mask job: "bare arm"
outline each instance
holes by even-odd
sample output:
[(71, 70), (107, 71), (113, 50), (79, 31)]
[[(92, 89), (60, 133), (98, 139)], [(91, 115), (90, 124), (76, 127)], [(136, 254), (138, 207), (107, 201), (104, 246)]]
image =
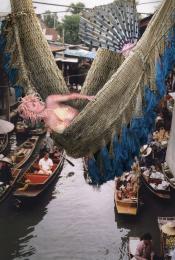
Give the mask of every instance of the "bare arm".
[(146, 258), (135, 255), (134, 254), (135, 259), (138, 260), (148, 260)]
[(82, 99), (93, 100), (94, 98), (94, 96), (90, 96), (84, 95), (77, 93), (72, 93), (74, 94), (64, 95), (51, 95), (47, 97), (46, 102), (47, 105), (50, 105), (56, 102), (61, 102), (77, 99)]

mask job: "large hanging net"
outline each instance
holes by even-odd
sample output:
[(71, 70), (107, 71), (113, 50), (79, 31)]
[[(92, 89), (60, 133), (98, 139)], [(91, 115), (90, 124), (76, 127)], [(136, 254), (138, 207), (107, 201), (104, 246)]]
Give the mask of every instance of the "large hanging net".
[[(148, 134), (152, 129), (154, 124), (155, 114), (154, 110), (156, 105), (164, 95), (166, 91), (165, 84), (165, 79), (172, 66), (175, 62), (175, 28), (174, 24), (175, 18), (175, 0), (163, 1), (163, 3), (152, 19), (146, 31), (130, 54), (124, 61), (120, 67), (121, 61), (121, 55), (109, 50), (99, 49), (96, 57), (88, 74), (81, 92), (89, 95), (94, 94), (96, 95), (95, 99), (87, 104), (80, 102), (75, 103), (82, 110), (68, 128), (61, 134), (55, 134), (57, 142), (62, 145), (71, 156), (76, 157), (80, 157), (94, 153), (99, 150), (102, 149), (106, 164), (109, 158), (108, 153), (113, 160), (112, 164), (117, 171), (119, 169), (124, 170), (123, 165), (130, 167), (131, 159), (138, 154), (140, 145), (146, 142)], [(11, 0), (12, 6), (12, 14), (6, 24), (6, 43), (0, 45), (5, 48), (7, 71), (14, 85), (24, 85), (26, 93), (31, 89), (35, 89), (44, 100), (49, 94), (69, 93), (62, 75), (55, 63), (46, 41), (43, 36), (36, 16), (32, 6), (32, 0)], [(14, 68), (19, 70), (18, 77), (12, 70), (15, 59), (19, 64)], [(107, 143), (109, 148), (104, 148)], [(11, 54), (11, 61), (8, 55)], [(108, 165), (105, 166), (109, 169)]]

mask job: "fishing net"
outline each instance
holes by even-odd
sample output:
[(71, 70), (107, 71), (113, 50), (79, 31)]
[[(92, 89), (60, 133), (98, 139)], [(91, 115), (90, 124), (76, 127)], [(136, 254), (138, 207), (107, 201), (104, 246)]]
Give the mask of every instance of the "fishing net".
[[(174, 40), (174, 16), (175, 0), (164, 1), (160, 9), (156, 12), (143, 36), (139, 41), (129, 56), (118, 69), (120, 58), (111, 52), (102, 50), (98, 51), (97, 58), (94, 62), (89, 72), (81, 93), (92, 94), (96, 94), (95, 99), (87, 104), (81, 111), (68, 128), (61, 134), (56, 134), (56, 141), (63, 146), (69, 154), (75, 157), (81, 157), (90, 153), (94, 153), (105, 145), (113, 141), (113, 137), (117, 135), (120, 139), (115, 142), (122, 144), (125, 140), (126, 144), (130, 143), (129, 148), (123, 147), (133, 155), (131, 142), (135, 144), (137, 140), (132, 134), (136, 135), (142, 133), (148, 134), (147, 128), (153, 124), (154, 114), (153, 109), (158, 101), (165, 93), (164, 81), (167, 71), (174, 61), (174, 47), (172, 43)], [(34, 13), (31, 0), (11, 0), (13, 13), (11, 19), (12, 26), (16, 32), (15, 37), (21, 56), (21, 64), (30, 83), (27, 88), (33, 87), (44, 98), (53, 93), (64, 93), (68, 92), (67, 88), (61, 73), (55, 63), (46, 41), (43, 36), (36, 16)], [(125, 125), (127, 128), (123, 131)], [(77, 104), (81, 106), (81, 102)], [(137, 127), (135, 126), (137, 120)], [(140, 141), (143, 136), (138, 140)]]
[(26, 94), (30, 89), (37, 91), (44, 98), (53, 93), (64, 93), (68, 92), (62, 73), (58, 68), (56, 64), (52, 53), (48, 45), (47, 41), (43, 35), (39, 21), (36, 15), (35, 15), (31, 0), (12, 0), (11, 3), (12, 10), (12, 14), (8, 22), (7, 29), (7, 40), (13, 42), (14, 49), (12, 51), (12, 44), (9, 43), (9, 47), (13, 57), (16, 55), (18, 60), (18, 66), (20, 73), (18, 81), (18, 84), (21, 84), (25, 89)]

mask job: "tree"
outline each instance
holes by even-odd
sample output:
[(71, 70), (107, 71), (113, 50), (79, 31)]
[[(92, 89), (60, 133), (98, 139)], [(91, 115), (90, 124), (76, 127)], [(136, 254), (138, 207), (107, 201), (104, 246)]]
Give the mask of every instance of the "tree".
[(85, 5), (81, 2), (79, 2), (75, 4), (73, 3), (72, 2), (69, 9), (68, 7), (68, 11), (69, 11), (73, 14), (79, 14), (85, 7)]
[(63, 28), (63, 24), (62, 23), (58, 21), (58, 17), (56, 13), (52, 13), (52, 12), (48, 10), (48, 11), (45, 12), (43, 16), (44, 17), (43, 19), (45, 24), (48, 28), (52, 28), (56, 29), (56, 30), (61, 37), (62, 37)]
[(85, 5), (83, 3), (79, 2), (75, 4), (73, 3), (71, 4), (67, 11), (71, 12), (73, 14), (71, 15), (66, 15), (63, 20), (64, 35), (64, 39), (66, 43), (73, 44), (77, 44), (81, 42), (79, 39), (78, 33), (79, 33), (80, 12), (85, 8)]
[(43, 14), (44, 19), (44, 23), (46, 24), (48, 28), (56, 28), (56, 26), (58, 22), (58, 17), (56, 13), (51, 13), (49, 10), (47, 11)]
[(64, 35), (64, 39), (66, 43), (72, 44), (76, 44), (80, 43), (79, 36), (78, 38), (79, 26), (80, 16), (77, 14), (73, 14), (75, 15), (69, 15), (71, 16), (66, 15), (63, 20)]

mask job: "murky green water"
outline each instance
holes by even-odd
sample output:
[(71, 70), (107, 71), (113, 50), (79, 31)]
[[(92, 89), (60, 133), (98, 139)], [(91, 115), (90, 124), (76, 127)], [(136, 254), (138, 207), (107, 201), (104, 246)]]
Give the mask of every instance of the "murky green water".
[[(108, 182), (100, 188), (96, 189), (86, 183), (83, 174), (83, 166), (81, 160), (76, 160), (70, 159), (76, 164), (73, 168), (66, 163), (63, 171), (57, 183), (55, 183), (49, 191), (41, 197), (41, 201), (26, 208), (17, 209), (12, 206), (12, 199), (0, 207), (0, 260), (22, 259), (25, 260), (29, 259), (34, 260), (92, 260), (123, 260), (128, 259), (127, 254), (127, 242), (128, 236), (140, 236), (143, 232), (148, 231), (152, 233), (155, 243), (156, 249), (159, 250), (159, 232), (157, 224), (157, 216), (171, 216), (175, 215), (175, 209), (174, 198), (168, 203), (163, 203), (155, 198), (142, 187), (142, 198), (145, 203), (140, 212), (138, 218), (120, 217), (115, 214), (114, 207), (114, 182)], [(68, 173), (74, 171), (74, 175), (68, 177)]]

